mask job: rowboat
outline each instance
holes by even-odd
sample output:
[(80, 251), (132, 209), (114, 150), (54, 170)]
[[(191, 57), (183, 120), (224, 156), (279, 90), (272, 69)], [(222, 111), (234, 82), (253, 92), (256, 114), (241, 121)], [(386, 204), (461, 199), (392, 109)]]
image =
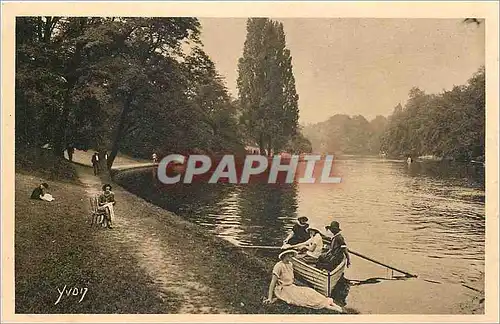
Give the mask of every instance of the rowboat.
[[(295, 277), (304, 282), (325, 296), (332, 297), (333, 290), (345, 271), (347, 259), (344, 257), (341, 263), (332, 271), (328, 271), (324, 269), (317, 269), (314, 265), (308, 264), (296, 257), (292, 257), (292, 263)], [(417, 276), (368, 257), (364, 255), (349, 249), (349, 253), (397, 272), (404, 274), (406, 278), (416, 278)], [(331, 240), (328, 236), (322, 235), (324, 246), (324, 251), (327, 250)]]
[[(341, 263), (332, 271), (317, 268), (313, 265), (306, 263), (299, 258), (293, 257), (292, 261), (295, 277), (304, 282), (322, 294), (328, 297), (331, 297), (334, 288), (344, 272), (347, 260), (344, 257)], [(330, 244), (331, 238), (321, 234), (324, 246), (323, 251), (328, 250)]]
[(300, 280), (306, 283), (314, 289), (322, 294), (327, 297), (331, 297), (334, 288), (341, 277), (345, 269), (346, 263), (346, 258), (344, 257), (343, 261), (331, 272), (324, 269), (319, 269), (311, 265), (304, 262), (296, 257), (292, 257), (292, 263), (295, 277)]

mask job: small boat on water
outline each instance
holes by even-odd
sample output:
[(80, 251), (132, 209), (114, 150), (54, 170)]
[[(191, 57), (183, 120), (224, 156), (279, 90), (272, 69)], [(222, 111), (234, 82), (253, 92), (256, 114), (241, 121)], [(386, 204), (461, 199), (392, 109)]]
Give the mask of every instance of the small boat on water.
[(343, 273), (346, 265), (346, 258), (331, 272), (323, 269), (320, 270), (312, 265), (306, 263), (295, 257), (293, 257), (292, 260), (293, 267), (296, 278), (304, 282), (325, 296), (330, 297), (332, 296), (332, 292)]
[[(343, 274), (346, 266), (346, 258), (344, 257), (343, 261), (332, 271), (328, 271), (324, 269), (317, 269), (314, 265), (306, 263), (299, 258), (293, 257), (292, 262), (295, 276), (298, 280), (302, 281), (320, 293), (327, 297), (331, 297), (334, 289), (337, 283)], [(331, 238), (322, 235), (324, 247), (324, 251), (327, 250), (330, 244)]]

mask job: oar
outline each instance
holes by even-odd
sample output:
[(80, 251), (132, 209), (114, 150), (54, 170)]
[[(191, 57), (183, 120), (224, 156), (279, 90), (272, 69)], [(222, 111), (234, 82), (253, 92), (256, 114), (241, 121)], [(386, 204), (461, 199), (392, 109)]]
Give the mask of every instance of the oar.
[(372, 262), (390, 269), (404, 274), (408, 276), (408, 277), (412, 277), (416, 278), (417, 276), (418, 275), (411, 274), (402, 270), (396, 268), (383, 263), (379, 261), (375, 260), (353, 250), (349, 249), (348, 251), (352, 254), (364, 259)]
[(265, 246), (247, 245), (237, 245), (238, 248), (258, 249), (278, 250), (281, 250), (281, 247), (273, 246)]
[[(418, 277), (418, 276), (404, 271), (381, 262), (368, 257), (358, 252), (349, 249), (350, 253), (364, 259), (377, 264), (406, 275), (406, 276), (415, 278)], [(241, 248), (256, 249), (277, 250), (282, 250), (282, 248), (281, 247), (273, 246), (268, 246), (248, 245), (236, 245), (236, 247)]]

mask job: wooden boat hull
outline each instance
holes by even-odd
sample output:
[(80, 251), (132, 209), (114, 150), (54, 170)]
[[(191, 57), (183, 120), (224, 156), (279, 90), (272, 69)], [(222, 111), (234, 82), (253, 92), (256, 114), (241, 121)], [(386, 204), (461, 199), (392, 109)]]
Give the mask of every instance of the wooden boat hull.
[(323, 269), (322, 270), (318, 269), (312, 265), (306, 263), (299, 259), (293, 257), (292, 261), (294, 272), (295, 277), (300, 280), (306, 283), (317, 291), (324, 295), (324, 296), (331, 297), (334, 288), (337, 283), (341, 277), (345, 269), (346, 263), (345, 257), (342, 262), (331, 272)]

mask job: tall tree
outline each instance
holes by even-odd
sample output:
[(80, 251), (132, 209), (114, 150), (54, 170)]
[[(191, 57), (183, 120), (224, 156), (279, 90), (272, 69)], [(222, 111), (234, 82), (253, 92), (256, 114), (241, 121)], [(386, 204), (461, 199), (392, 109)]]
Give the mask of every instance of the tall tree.
[(221, 152), (226, 151), (231, 151), (242, 146), (239, 140), (239, 133), (236, 115), (236, 105), (234, 105), (222, 78), (216, 70), (215, 65), (206, 53), (199, 47), (195, 47), (187, 58), (186, 63), (187, 72), (189, 76), (189, 89), (188, 91), (192, 106), (202, 120), (205, 127), (199, 130), (204, 140), (210, 140), (206, 145), (211, 151)]
[(248, 138), (258, 144), (262, 153), (267, 150), (268, 154), (283, 149), (290, 139), (296, 134), (298, 126), (298, 96), (296, 91), (292, 68), (292, 59), (289, 51), (286, 47), (285, 35), (282, 24), (265, 18), (252, 18), (247, 20), (247, 33), (242, 56), (239, 61), (238, 68), (239, 73), (237, 82), (238, 86), (241, 111), (240, 119), (245, 128)]

